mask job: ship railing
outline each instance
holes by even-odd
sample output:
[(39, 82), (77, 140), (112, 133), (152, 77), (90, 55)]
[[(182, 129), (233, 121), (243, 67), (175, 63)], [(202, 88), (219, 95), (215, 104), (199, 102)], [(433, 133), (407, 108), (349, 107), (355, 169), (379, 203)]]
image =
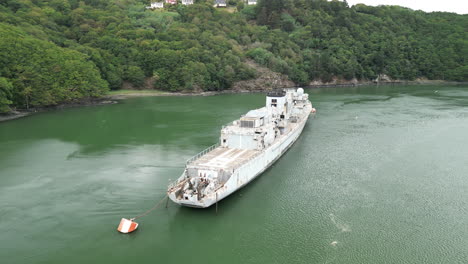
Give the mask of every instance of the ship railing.
[[(180, 178), (170, 183), (169, 182), (168, 189), (169, 190), (171, 190), (181, 185), (185, 184), (188, 179), (188, 178), (183, 179), (182, 176)], [(185, 170), (183, 175), (187, 174)]]
[(168, 188), (168, 190), (171, 190), (179, 184), (179, 180), (175, 180), (175, 181), (169, 183)]
[(202, 151), (186, 161), (186, 165), (187, 165), (192, 162), (198, 159), (202, 156), (211, 151), (220, 146), (220, 144), (218, 143), (215, 144)]

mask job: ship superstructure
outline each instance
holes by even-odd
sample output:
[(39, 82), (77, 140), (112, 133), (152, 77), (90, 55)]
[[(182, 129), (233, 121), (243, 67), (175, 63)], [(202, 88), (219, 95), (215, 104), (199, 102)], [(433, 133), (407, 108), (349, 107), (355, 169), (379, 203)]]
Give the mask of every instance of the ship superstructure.
[(315, 112), (306, 94), (302, 88), (269, 92), (266, 98), (266, 106), (259, 109), (251, 110), (245, 115), (222, 128), (219, 143), (203, 151), (187, 161), (185, 169), (181, 177), (168, 187), (168, 195), (172, 201), (185, 206), (205, 208), (211, 206), (245, 185), (259, 175), (270, 166), (294, 143), (301, 133), (311, 112)]

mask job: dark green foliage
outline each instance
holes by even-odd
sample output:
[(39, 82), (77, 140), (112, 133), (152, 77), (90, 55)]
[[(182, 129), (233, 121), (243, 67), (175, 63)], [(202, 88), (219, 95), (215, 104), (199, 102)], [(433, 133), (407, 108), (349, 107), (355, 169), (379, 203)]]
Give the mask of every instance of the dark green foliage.
[(248, 6), (244, 6), (244, 7), (241, 11), (243, 15), (244, 15), (247, 20), (251, 20), (256, 19), (256, 6), (252, 5)]
[[(23, 107), (51, 105), (88, 97), (100, 97), (107, 91), (107, 83), (102, 79), (98, 70), (93, 62), (88, 61), (88, 56), (76, 51), (59, 47), (49, 42), (32, 37), (15, 27), (0, 23), (0, 40), (2, 48), (0, 52), (0, 76), (2, 76), (2, 90), (11, 92), (11, 97), (15, 105)], [(11, 88), (10, 82), (15, 89)]]
[[(150, 11), (145, 8), (149, 1), (137, 0), (53, 0), (49, 1), (27, 0), (8, 0), (0, 2), (0, 111), (7, 111), (10, 107), (24, 107), (55, 104), (80, 98), (103, 95), (107, 88), (119, 89), (124, 81), (132, 83), (134, 87), (154, 88), (174, 91), (185, 90), (228, 90), (234, 82), (255, 77), (255, 71), (243, 64), (246, 58), (251, 58), (259, 64), (286, 75), (299, 84), (306, 84), (313, 80), (329, 81), (336, 77), (346, 79), (372, 79), (383, 73), (398, 79), (428, 78), (462, 81), (468, 81), (468, 16), (445, 13), (427, 13), (394, 6), (371, 7), (359, 4), (349, 9), (347, 2), (320, 0), (259, 0), (258, 6), (248, 6), (239, 0), (229, 1), (239, 12), (230, 13), (223, 9), (214, 9), (211, 2), (201, 0), (190, 6), (175, 5), (163, 10)], [(150, 83), (155, 87), (146, 87)]]
[(262, 48), (256, 48), (249, 51), (245, 54), (255, 60), (258, 64), (265, 66), (267, 66), (271, 58), (272, 59), (274, 57), (273, 53), (269, 52), (269, 51)]
[[(302, 80), (302, 72), (308, 73), (308, 79), (330, 80), (333, 76), (348, 79), (372, 79), (383, 73), (393, 78), (410, 80), (420, 77), (449, 80), (466, 81), (466, 69), (468, 58), (468, 31), (468, 16), (445, 13), (426, 13), (395, 6), (371, 7), (359, 4), (350, 9), (346, 2), (321, 0), (308, 1), (302, 0), (260, 0), (257, 9), (256, 21), (260, 24), (266, 25), (271, 29), (279, 29), (290, 33), (288, 38), (283, 38), (277, 32), (271, 47), (266, 50), (287, 61), (279, 46), (283, 43), (291, 46), (296, 58), (292, 61), (299, 65), (289, 64), (293, 71), (289, 72), (291, 79)], [(294, 48), (295, 43), (299, 48)]]
[(11, 110), (10, 109), (9, 105), (13, 102), (10, 100), (13, 87), (12, 85), (6, 78), (0, 77), (0, 113), (8, 112)]
[(145, 79), (145, 75), (141, 68), (137, 66), (129, 66), (125, 71), (124, 73), (125, 79), (129, 81), (138, 87), (142, 87), (144, 84)]

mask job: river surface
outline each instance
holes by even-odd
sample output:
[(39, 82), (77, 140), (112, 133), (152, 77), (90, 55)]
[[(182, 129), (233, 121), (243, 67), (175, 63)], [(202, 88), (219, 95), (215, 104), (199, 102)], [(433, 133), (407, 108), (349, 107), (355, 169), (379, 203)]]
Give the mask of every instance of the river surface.
[(171, 203), (138, 220), (140, 227), (135, 233), (124, 235), (115, 231), (122, 216), (131, 218), (150, 208), (165, 195), (166, 186), (182, 173), (185, 160), (217, 141), (220, 127), (252, 109), (263, 106), (265, 99), (263, 94), (243, 94), (202, 97), (151, 97), (128, 99), (114, 105), (68, 109), (38, 114), (17, 120), (0, 123), (0, 262), (5, 264), (32, 263), (293, 263), (468, 263), (468, 86), (374, 86), (370, 87), (313, 89), (307, 91), (319, 113), (310, 119), (301, 136), (292, 148), (268, 170), (253, 182), (219, 203), (218, 212), (214, 208), (204, 209), (183, 208)]

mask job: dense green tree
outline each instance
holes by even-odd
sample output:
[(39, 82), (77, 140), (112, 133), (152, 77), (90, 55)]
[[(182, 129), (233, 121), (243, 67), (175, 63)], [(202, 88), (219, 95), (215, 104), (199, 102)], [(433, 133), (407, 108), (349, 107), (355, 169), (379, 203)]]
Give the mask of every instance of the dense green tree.
[[(119, 89), (125, 81), (134, 86), (174, 91), (187, 90), (228, 90), (234, 82), (256, 77), (256, 72), (245, 64), (245, 59), (251, 59), (263, 66), (286, 75), (298, 84), (306, 84), (313, 80), (329, 81), (335, 78), (367, 80), (374, 79), (380, 74), (386, 74), (393, 78), (410, 80), (421, 77), (432, 79), (467, 81), (468, 47), (468, 16), (440, 12), (426, 13), (396, 6), (371, 7), (360, 4), (350, 8), (346, 1), (308, 0), (259, 0), (256, 6), (245, 5), (241, 0), (229, 1), (237, 10), (215, 9), (210, 0), (201, 0), (190, 6), (176, 5), (160, 10), (149, 10), (144, 7), (149, 3), (142, 0), (6, 0), (0, 2), (0, 65), (1, 86), (0, 93), (0, 111), (5, 111), (12, 107), (30, 107), (56, 104), (104, 94), (108, 88)], [(146, 87), (150, 83), (155, 87)]]
[(126, 80), (130, 81), (132, 83), (138, 87), (142, 87), (144, 84), (145, 78), (145, 74), (141, 68), (137, 66), (129, 66), (125, 71), (124, 75)]
[[(61, 48), (49, 42), (33, 38), (18, 28), (0, 23), (0, 43), (2, 47), (0, 54), (0, 75), (15, 87), (11, 92), (14, 105), (28, 107), (33, 106), (52, 105), (82, 98), (102, 96), (107, 90), (107, 83), (101, 79), (100, 72), (94, 64), (88, 60), (87, 56), (74, 50)], [(7, 88), (10, 85), (2, 85)]]
[(10, 111), (10, 107), (9, 106), (13, 103), (10, 99), (12, 94), (13, 86), (6, 78), (0, 77), (0, 113), (8, 112)]

